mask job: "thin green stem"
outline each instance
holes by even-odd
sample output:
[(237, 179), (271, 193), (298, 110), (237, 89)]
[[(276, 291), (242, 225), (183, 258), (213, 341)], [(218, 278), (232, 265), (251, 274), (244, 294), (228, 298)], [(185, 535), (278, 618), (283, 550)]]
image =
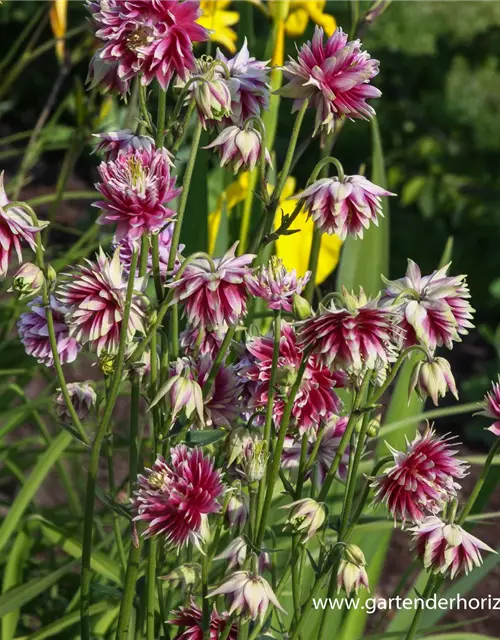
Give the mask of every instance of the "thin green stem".
[(157, 540), (152, 537), (149, 541), (147, 573), (147, 640), (155, 640), (155, 616), (156, 594), (156, 569), (157, 547)]
[[(419, 606), (416, 611), (413, 618), (411, 625), (406, 636), (406, 640), (413, 640), (415, 637), (419, 626), (420, 620), (424, 610), (424, 606)], [(431, 596), (436, 582), (436, 576), (430, 574), (427, 584), (422, 595), (422, 598), (424, 601)]]
[(500, 449), (500, 438), (497, 438), (490, 450), (480, 475), (466, 503), (463, 508), (457, 521), (457, 524), (462, 525), (472, 509), (476, 500), (477, 499), (486, 479), (495, 456)]
[(408, 355), (415, 351), (419, 351), (426, 355), (428, 354), (425, 348), (419, 345), (412, 345), (403, 351), (389, 373), (383, 385), (373, 393), (369, 400), (370, 405), (376, 403), (381, 396), (385, 393), (395, 378), (398, 372)]
[(315, 226), (314, 229), (311, 243), (311, 247), (309, 257), (308, 271), (310, 271), (312, 275), (307, 284), (304, 292), (304, 296), (311, 305), (313, 299), (316, 281), (316, 276), (319, 260), (322, 238), (322, 231)]
[(203, 394), (206, 398), (210, 391), (228, 350), (234, 335), (236, 328), (237, 327), (234, 325), (228, 329), (215, 359), (212, 365), (207, 378), (203, 386)]
[(130, 547), (126, 574), (117, 625), (116, 640), (126, 640), (129, 636), (129, 629), (131, 614), (135, 592), (141, 554), (141, 543), (137, 547), (132, 543)]
[(208, 558), (207, 554), (203, 554), (201, 559), (202, 575), (202, 618), (203, 636), (203, 640), (209, 640), (210, 636), (210, 608), (209, 601), (207, 597), (208, 591), (208, 583), (209, 579), (208, 570), (209, 570), (208, 563)]
[(157, 148), (162, 148), (164, 143), (165, 129), (166, 107), (166, 91), (162, 89), (162, 87), (158, 85), (158, 94), (157, 113), (156, 136), (156, 144)]

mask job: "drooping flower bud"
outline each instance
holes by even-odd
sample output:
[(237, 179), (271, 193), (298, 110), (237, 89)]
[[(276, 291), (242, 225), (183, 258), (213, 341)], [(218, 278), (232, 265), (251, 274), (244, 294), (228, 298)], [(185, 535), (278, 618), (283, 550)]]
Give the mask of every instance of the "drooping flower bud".
[[(95, 408), (97, 401), (97, 396), (91, 382), (84, 382), (82, 383), (71, 383), (67, 384), (67, 389), (71, 398), (71, 402), (80, 420), (83, 421), (87, 420)], [(58, 419), (64, 423), (71, 422), (71, 415), (65, 401), (60, 388), (54, 396), (55, 409)]]
[(312, 309), (308, 301), (304, 298), (296, 293), (293, 296), (293, 313), (297, 319), (301, 320), (305, 320), (309, 318), (312, 314)]
[(205, 129), (211, 121), (219, 121), (231, 114), (231, 96), (229, 88), (225, 80), (221, 78), (215, 77), (211, 79), (202, 76), (194, 85), (192, 94), (195, 100), (199, 115)]
[(313, 537), (324, 522), (326, 517), (324, 505), (310, 498), (304, 498), (281, 508), (290, 510), (287, 522), (296, 532), (306, 534), (304, 541), (305, 543)]
[(226, 508), (225, 516), (227, 524), (230, 528), (236, 527), (238, 529), (243, 529), (247, 521), (249, 512), (249, 504), (247, 496), (240, 489), (232, 493)]
[(411, 375), (409, 387), (409, 395), (415, 389), (422, 400), (424, 400), (430, 395), (435, 406), (438, 406), (438, 397), (444, 397), (449, 389), (454, 396), (458, 401), (458, 394), (455, 382), (449, 362), (445, 358), (439, 357), (431, 357), (416, 364)]
[(354, 592), (356, 595), (360, 587), (365, 587), (369, 592), (369, 587), (368, 576), (366, 570), (366, 561), (363, 553), (360, 548), (355, 545), (347, 545), (343, 553), (343, 558), (340, 564), (337, 576), (337, 591), (344, 589), (348, 597)]
[(246, 444), (243, 451), (241, 462), (241, 474), (247, 481), (250, 484), (261, 480), (265, 472), (266, 461), (264, 457), (264, 442), (260, 434), (254, 433)]
[(41, 269), (33, 263), (24, 263), (17, 271), (13, 278), (12, 287), (8, 290), (9, 292), (16, 291), (19, 295), (19, 299), (22, 300), (39, 292), (43, 285), (44, 279), (44, 275)]
[[(262, 138), (260, 132), (249, 123), (241, 127), (233, 125), (223, 129), (216, 139), (204, 148), (217, 150), (221, 158), (220, 167), (227, 165), (236, 173), (242, 168), (246, 171), (254, 169), (259, 160), (261, 152)], [(270, 165), (272, 164), (270, 155), (266, 148), (266, 162)]]

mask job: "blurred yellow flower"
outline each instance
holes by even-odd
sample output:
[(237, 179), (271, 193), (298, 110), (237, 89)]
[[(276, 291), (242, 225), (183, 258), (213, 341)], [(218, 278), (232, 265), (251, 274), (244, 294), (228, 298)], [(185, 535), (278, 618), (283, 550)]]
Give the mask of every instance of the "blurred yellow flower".
[(56, 53), (60, 62), (64, 62), (65, 44), (64, 37), (66, 33), (67, 25), (67, 15), (68, 5), (67, 0), (53, 0), (51, 4), (50, 13), (50, 22), (53, 34), (57, 38), (56, 47)]
[(296, 37), (304, 33), (308, 25), (310, 19), (315, 23), (323, 28), (327, 36), (331, 36), (335, 30), (337, 25), (335, 18), (331, 15), (324, 12), (326, 0), (290, 0), (289, 5), (289, 11), (285, 23), (285, 31), (287, 36), (292, 37)]
[[(291, 229), (301, 229), (298, 233), (287, 236), (280, 236), (276, 242), (276, 255), (282, 259), (288, 270), (295, 269), (299, 276), (303, 276), (307, 270), (314, 228), (313, 221), (307, 219), (307, 215), (303, 210), (294, 222)], [(229, 185), (221, 195), (216, 208), (209, 216), (209, 252), (213, 253), (221, 219), (223, 208), (229, 214), (234, 207), (245, 199), (249, 184), (249, 172), (241, 173), (237, 180)], [(342, 241), (336, 236), (323, 234), (322, 238), (315, 284), (320, 284), (330, 275), (338, 264)], [(293, 177), (289, 177), (285, 184), (275, 219), (274, 228), (280, 227), (282, 213), (290, 215), (296, 206), (296, 200), (288, 200), (294, 194), (296, 182)]]
[(235, 53), (236, 49), (237, 33), (230, 27), (238, 23), (240, 14), (236, 11), (228, 11), (227, 7), (231, 4), (232, 0), (201, 0), (200, 6), (203, 12), (197, 22), (207, 29), (211, 31), (211, 40), (221, 44), (227, 48), (231, 53)]

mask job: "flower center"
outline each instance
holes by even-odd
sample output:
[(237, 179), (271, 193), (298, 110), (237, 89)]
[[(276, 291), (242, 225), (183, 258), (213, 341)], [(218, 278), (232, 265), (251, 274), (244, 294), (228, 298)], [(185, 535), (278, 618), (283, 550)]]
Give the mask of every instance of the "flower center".
[(145, 46), (150, 43), (153, 39), (153, 37), (150, 30), (144, 26), (140, 26), (137, 30), (133, 32), (127, 37), (126, 42), (127, 49), (134, 52), (138, 50), (141, 47)]

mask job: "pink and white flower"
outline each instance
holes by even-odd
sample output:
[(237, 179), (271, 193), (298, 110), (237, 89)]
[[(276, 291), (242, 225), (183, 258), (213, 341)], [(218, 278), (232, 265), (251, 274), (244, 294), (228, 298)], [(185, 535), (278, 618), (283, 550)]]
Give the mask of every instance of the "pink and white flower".
[(418, 558), (422, 561), (425, 568), (430, 569), (435, 573), (448, 576), (452, 579), (459, 573), (467, 574), (476, 567), (481, 566), (482, 560), (481, 551), (496, 552), (483, 542), (456, 524), (447, 524), (435, 515), (427, 518), (421, 523), (410, 530), (413, 535), (413, 548)]
[(14, 275), (12, 281), (12, 286), (8, 291), (10, 292), (15, 291), (19, 296), (19, 300), (22, 300), (36, 294), (42, 289), (45, 279), (43, 272), (38, 266), (32, 263), (24, 262)]
[(161, 535), (169, 546), (179, 549), (190, 543), (198, 547), (208, 538), (208, 514), (219, 512), (221, 508), (217, 500), (222, 495), (224, 488), (219, 471), (216, 470), (210, 457), (204, 457), (201, 448), (188, 449), (185, 445), (178, 445), (171, 450), (171, 461), (167, 462), (162, 456), (158, 456), (152, 468), (146, 470), (145, 475), (138, 475), (138, 488), (134, 494), (132, 504), (135, 514), (134, 521), (143, 521), (148, 525), (143, 535), (147, 538)]
[[(259, 161), (261, 153), (262, 139), (260, 132), (249, 123), (242, 126), (232, 125), (227, 127), (222, 130), (215, 140), (205, 147), (205, 149), (216, 149), (220, 156), (220, 167), (228, 165), (235, 174), (242, 168), (244, 171), (253, 170)], [(265, 153), (266, 164), (272, 165), (271, 156), (266, 148)]]
[(163, 89), (167, 88), (174, 74), (183, 79), (195, 68), (195, 59), (193, 53), (193, 43), (207, 40), (208, 32), (196, 22), (200, 14), (198, 1), (160, 0), (88, 0), (87, 5), (91, 15), (96, 38), (103, 44), (98, 54), (100, 59), (107, 64), (116, 65), (116, 73), (121, 82), (128, 88), (132, 79), (140, 76), (142, 85), (149, 85), (153, 79), (157, 80)]
[(236, 243), (223, 257), (210, 260), (205, 257), (199, 257), (189, 262), (179, 278), (167, 285), (173, 290), (172, 304), (177, 303), (184, 303), (184, 312), (190, 325), (195, 328), (201, 326), (209, 330), (235, 324), (246, 311), (247, 292), (245, 277), (251, 273), (250, 265), (255, 257), (252, 253), (235, 257)]
[(468, 333), (468, 329), (473, 328), (472, 320), (474, 311), (469, 302), (470, 295), (468, 286), (465, 281), (466, 276), (447, 276), (450, 263), (428, 276), (422, 276), (420, 269), (412, 260), (408, 260), (408, 267), (405, 277), (394, 281), (385, 280), (386, 288), (383, 295), (385, 302), (392, 305), (396, 302), (403, 315), (401, 326), (404, 331), (406, 345), (421, 343), (432, 351), (443, 345), (451, 349), (454, 341), (461, 341), (460, 336)]
[(323, 503), (319, 503), (310, 498), (306, 498), (297, 500), (280, 508), (285, 509), (289, 509), (289, 514), (286, 523), (290, 525), (295, 532), (301, 534), (305, 535), (303, 542), (305, 543), (314, 537), (325, 521), (326, 515), (325, 509)]
[(115, 160), (100, 163), (98, 170), (101, 180), (95, 186), (105, 199), (93, 204), (103, 211), (97, 220), (98, 224), (117, 224), (116, 239), (119, 243), (125, 236), (132, 240), (139, 240), (144, 233), (153, 233), (158, 231), (175, 216), (175, 212), (166, 205), (180, 194), (181, 188), (175, 188), (175, 177), (170, 175), (171, 163), (170, 157), (165, 149), (148, 150), (143, 149), (139, 151), (119, 152)]
[(173, 424), (179, 414), (183, 411), (187, 418), (197, 418), (201, 426), (204, 426), (203, 396), (202, 389), (197, 379), (198, 375), (196, 365), (192, 359), (186, 357), (184, 358), (178, 358), (170, 367), (169, 377), (166, 382), (160, 389), (150, 405), (150, 409), (157, 405), (161, 400), (165, 400), (168, 411), (168, 417), (171, 424)]
[[(57, 290), (57, 296), (67, 308), (66, 318), (69, 326), (70, 335), (83, 345), (88, 343), (100, 356), (103, 352), (114, 354), (118, 352), (122, 322), (125, 306), (127, 284), (119, 258), (119, 252), (115, 251), (112, 260), (100, 249), (95, 262), (86, 259), (84, 264), (74, 267), (72, 271), (64, 274), (64, 278)], [(145, 317), (140, 297), (134, 293), (132, 299), (127, 330), (127, 343), (131, 342), (136, 332), (145, 333), (144, 321)], [(142, 279), (137, 279), (134, 289), (141, 292), (144, 283)]]
[(336, 234), (343, 240), (349, 235), (363, 237), (363, 233), (372, 223), (378, 226), (378, 216), (383, 216), (381, 197), (396, 195), (374, 184), (362, 176), (354, 175), (341, 178), (336, 177), (320, 179), (314, 182), (302, 192), (296, 195), (293, 199), (305, 199), (305, 205), (309, 215), (314, 221), (318, 229), (330, 235)]
[[(320, 422), (328, 420), (331, 416), (338, 413), (341, 403), (333, 388), (345, 378), (340, 378), (313, 356), (309, 359), (296, 395), (292, 413), (292, 423), (300, 433), (317, 428)], [(272, 335), (252, 338), (246, 343), (249, 354), (249, 364), (240, 369), (240, 375), (251, 383), (246, 389), (249, 396), (248, 405), (250, 409), (264, 409), (267, 405), (272, 364), (274, 340)], [(295, 380), (302, 358), (302, 352), (297, 343), (297, 336), (292, 326), (282, 321), (278, 363), (278, 387), (273, 407), (273, 418), (278, 429), (279, 427), (290, 388)]]
[[(202, 611), (192, 599), (190, 606), (184, 606), (171, 613), (172, 616), (168, 623), (179, 627), (183, 629), (182, 633), (175, 636), (174, 640), (203, 640), (204, 636)], [(209, 640), (217, 640), (222, 637), (223, 632), (225, 631), (229, 616), (226, 612), (219, 614), (214, 605), (210, 617), (210, 631)], [(236, 623), (232, 623), (231, 629), (227, 636), (227, 640), (237, 640), (238, 632), (238, 627)]]
[(102, 49), (98, 49), (94, 54), (90, 62), (86, 81), (89, 90), (97, 87), (104, 94), (108, 92), (112, 94), (126, 95), (129, 91), (131, 79), (125, 80), (121, 79), (118, 74), (119, 68), (119, 62), (104, 61), (101, 57)]
[(361, 118), (368, 119), (374, 115), (374, 109), (366, 103), (367, 99), (380, 97), (381, 92), (369, 83), (379, 73), (379, 61), (371, 59), (368, 53), (361, 50), (360, 40), (348, 41), (348, 36), (339, 27), (325, 43), (323, 28), (316, 27), (312, 41), (304, 44), (299, 50), (297, 61), (291, 57), (283, 69), (285, 78), (289, 82), (278, 91), (282, 96), (294, 99), (293, 111), (299, 110), (305, 100), (309, 99), (309, 106), (316, 109), (315, 134), (320, 128), (328, 133), (334, 130), (335, 124), (342, 117), (353, 119)]
[[(28, 303), (28, 311), (22, 314), (18, 322), (18, 331), (20, 339), (24, 346), (27, 354), (36, 358), (39, 363), (49, 367), (54, 364), (49, 338), (46, 311), (41, 297), (37, 297)], [(62, 364), (74, 362), (81, 348), (76, 339), (70, 335), (70, 330), (65, 319), (68, 311), (55, 297), (50, 296), (50, 306), (53, 318), (57, 352)]]
[(263, 266), (251, 275), (246, 278), (247, 286), (251, 294), (266, 300), (270, 309), (292, 312), (292, 306), (294, 294), (300, 295), (311, 276), (311, 272), (307, 271), (303, 277), (297, 277), (296, 270), (288, 271), (282, 261), (273, 256), (268, 264)]
[[(240, 378), (236, 374), (233, 367), (222, 364), (219, 369), (209, 392), (205, 394), (204, 401), (204, 408), (205, 424), (210, 427), (229, 427), (238, 417), (242, 413), (242, 408), (240, 402), (240, 398), (242, 391), (242, 383)], [(197, 378), (199, 384), (202, 388), (209, 375), (214, 360), (209, 356), (204, 356), (197, 363)]]
[(144, 151), (148, 153), (154, 153), (155, 145), (153, 138), (146, 135), (140, 135), (133, 133), (131, 130), (125, 129), (124, 130), (112, 131), (104, 133), (94, 134), (92, 135), (100, 140), (99, 144), (94, 148), (94, 153), (104, 153), (106, 162), (115, 160), (118, 156), (119, 152), (129, 153), (133, 153), (137, 151)]
[(410, 379), (409, 392), (410, 394), (415, 388), (421, 400), (425, 400), (429, 396), (431, 397), (435, 406), (437, 406), (439, 397), (444, 397), (449, 389), (454, 396), (458, 401), (458, 394), (455, 382), (449, 362), (445, 359), (441, 357), (432, 357), (428, 359), (418, 361), (414, 368)]
[(13, 251), (17, 256), (19, 264), (23, 262), (22, 253), (22, 244), (24, 243), (30, 247), (34, 252), (36, 248), (36, 234), (40, 232), (44, 227), (48, 225), (48, 222), (40, 222), (38, 227), (34, 225), (30, 216), (20, 207), (4, 208), (10, 203), (4, 188), (4, 172), (0, 172), (0, 281), (4, 279), (7, 273)]
[(355, 545), (350, 544), (344, 549), (343, 558), (340, 564), (337, 576), (337, 592), (343, 589), (349, 597), (352, 593), (357, 594), (361, 586), (369, 591), (369, 584), (368, 575), (366, 569), (366, 562), (365, 557), (361, 549)]
[[(94, 410), (97, 402), (97, 396), (92, 382), (83, 382), (67, 383), (67, 389), (71, 399), (71, 402), (80, 420), (83, 421), (87, 420)], [(62, 393), (59, 388), (57, 393), (54, 396), (55, 411), (59, 421), (71, 423), (72, 418)]]
[(185, 354), (193, 357), (200, 356), (209, 356), (213, 359), (219, 350), (221, 346), (227, 330), (227, 326), (225, 325), (208, 330), (203, 327), (191, 327), (189, 324), (180, 336), (180, 342), (181, 346), (184, 350)]
[(456, 481), (465, 477), (468, 466), (456, 457), (457, 450), (452, 449), (451, 437), (438, 437), (432, 429), (428, 428), (423, 435), (418, 433), (412, 442), (408, 443), (406, 452), (400, 452), (387, 445), (394, 458), (394, 465), (372, 480), (372, 486), (376, 490), (374, 504), (384, 503), (395, 520), (399, 517), (404, 523), (408, 520), (419, 524), (429, 515), (436, 515), (443, 509), (444, 505), (455, 497), (460, 486)]
[(500, 375), (498, 380), (496, 383), (492, 383), (492, 389), (485, 396), (483, 401), (480, 405), (483, 410), (477, 414), (495, 420), (495, 422), (487, 429), (497, 436), (500, 436)]

